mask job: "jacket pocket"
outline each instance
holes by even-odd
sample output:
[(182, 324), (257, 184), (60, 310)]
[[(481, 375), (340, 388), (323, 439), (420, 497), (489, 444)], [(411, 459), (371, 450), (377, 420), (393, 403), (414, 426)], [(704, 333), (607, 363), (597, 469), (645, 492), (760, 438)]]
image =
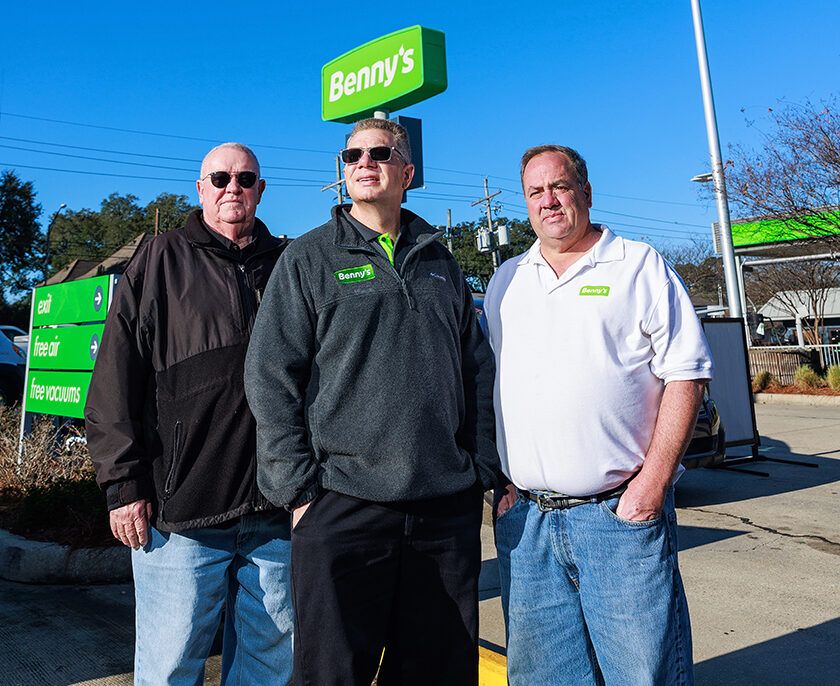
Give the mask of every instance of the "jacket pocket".
[(179, 420), (173, 425), (172, 444), (172, 455), (171, 464), (165, 482), (163, 494), (164, 501), (169, 498), (177, 484), (178, 468), (180, 461), (183, 442), (183, 423)]

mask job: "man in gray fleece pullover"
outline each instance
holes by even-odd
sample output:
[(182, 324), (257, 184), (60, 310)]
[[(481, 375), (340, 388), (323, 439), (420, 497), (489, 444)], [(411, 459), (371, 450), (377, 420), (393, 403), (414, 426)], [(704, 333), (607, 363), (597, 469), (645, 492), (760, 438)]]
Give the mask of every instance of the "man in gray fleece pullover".
[(499, 469), (492, 408), (493, 357), (477, 323), (469, 289), (454, 258), (437, 239), (440, 233), (399, 204), (414, 174), (406, 130), (389, 120), (369, 119), (356, 123), (342, 158), (351, 206), (337, 206), (328, 222), (294, 241), (278, 263), (263, 297), (246, 360), (246, 392), (257, 423), (258, 484), (268, 499), (293, 511), (293, 590), (296, 615), (294, 684), (370, 684), (379, 667), (379, 684), (477, 684), (478, 583), (482, 493), (493, 486)]

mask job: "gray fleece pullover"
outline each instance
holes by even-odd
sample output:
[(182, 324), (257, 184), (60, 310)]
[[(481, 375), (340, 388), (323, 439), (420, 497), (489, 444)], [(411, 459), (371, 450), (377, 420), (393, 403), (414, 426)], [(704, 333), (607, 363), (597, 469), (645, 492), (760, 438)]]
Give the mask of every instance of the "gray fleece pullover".
[(384, 502), (435, 497), (466, 490), (478, 480), (485, 490), (493, 486), (500, 467), (495, 447), (492, 396), (495, 362), (478, 324), (469, 289), (454, 258), (436, 238), (441, 235), (413, 213), (402, 210), (402, 229), (414, 243), (397, 272), (384, 255), (360, 235), (339, 209), (334, 207), (332, 220), (293, 241), (277, 264), (265, 291), (250, 342), (245, 369), (246, 394), (257, 421), (258, 487), (273, 504), (291, 508), (311, 500), (322, 488), (369, 500)]

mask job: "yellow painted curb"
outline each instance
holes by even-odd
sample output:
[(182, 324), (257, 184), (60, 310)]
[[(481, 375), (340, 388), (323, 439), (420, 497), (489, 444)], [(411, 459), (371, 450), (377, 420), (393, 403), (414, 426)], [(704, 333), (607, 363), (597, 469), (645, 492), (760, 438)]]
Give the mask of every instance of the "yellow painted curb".
[(506, 657), (498, 653), (479, 645), (479, 686), (507, 686), (506, 667)]

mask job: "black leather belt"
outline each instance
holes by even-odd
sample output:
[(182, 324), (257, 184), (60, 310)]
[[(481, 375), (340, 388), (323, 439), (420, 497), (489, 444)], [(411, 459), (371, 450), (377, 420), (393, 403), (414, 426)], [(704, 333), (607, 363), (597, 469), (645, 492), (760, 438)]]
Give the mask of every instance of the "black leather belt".
[(547, 512), (560, 509), (566, 509), (590, 503), (596, 503), (619, 496), (627, 490), (627, 481), (615, 489), (591, 496), (584, 496), (580, 497), (568, 496), (563, 494), (542, 492), (536, 493), (524, 490), (517, 489), (520, 496), (536, 503), (540, 512)]

